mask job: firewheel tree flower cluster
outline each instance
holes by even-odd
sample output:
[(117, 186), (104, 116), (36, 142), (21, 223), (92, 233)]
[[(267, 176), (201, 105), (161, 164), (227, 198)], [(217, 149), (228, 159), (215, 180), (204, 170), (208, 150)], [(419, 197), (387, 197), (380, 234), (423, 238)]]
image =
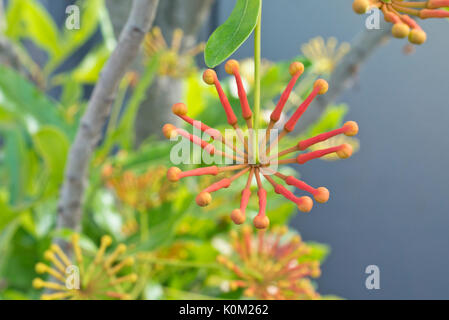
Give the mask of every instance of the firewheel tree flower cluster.
[(134, 263), (133, 257), (123, 257), (127, 249), (124, 244), (119, 244), (111, 253), (107, 254), (107, 249), (112, 243), (111, 237), (107, 236), (102, 236), (100, 246), (94, 258), (90, 259), (83, 251), (79, 244), (80, 238), (78, 234), (73, 234), (71, 241), (75, 258), (73, 262), (57, 244), (53, 244), (44, 254), (44, 258), (52, 265), (40, 262), (36, 264), (35, 269), (37, 274), (46, 274), (52, 278), (52, 280), (46, 281), (41, 278), (35, 278), (32, 283), (34, 288), (51, 290), (51, 293), (45, 293), (41, 295), (41, 299), (46, 300), (59, 300), (64, 299), (79, 300), (117, 299), (124, 300), (131, 298), (129, 291), (131, 285), (137, 281), (137, 274), (126, 272)]
[(444, 10), (441, 8), (449, 7), (449, 0), (408, 1), (400, 0), (355, 0), (353, 3), (353, 10), (359, 14), (363, 14), (374, 7), (380, 9), (383, 13), (386, 21), (394, 24), (392, 31), (393, 36), (399, 38), (404, 38), (408, 37), (409, 41), (414, 44), (423, 44), (427, 38), (426, 34), (419, 25), (412, 17), (421, 19), (434, 18), (449, 18), (449, 11)]
[(231, 232), (232, 245), (234, 253), (231, 257), (222, 255), (217, 258), (218, 262), (223, 265), (235, 275), (236, 279), (230, 282), (230, 290), (244, 289), (244, 295), (250, 298), (269, 300), (313, 300), (320, 299), (320, 295), (316, 291), (310, 279), (319, 277), (321, 273), (319, 260), (305, 258), (311, 253), (311, 249), (298, 235), (285, 239), (287, 228), (279, 228), (269, 232), (260, 229), (255, 235), (251, 229), (245, 226), (239, 233)]
[[(102, 170), (102, 177), (108, 187), (113, 190), (118, 200), (127, 207), (131, 208), (140, 214), (140, 218), (141, 232), (145, 232), (145, 226), (148, 224), (147, 219), (147, 211), (153, 208), (158, 207), (174, 198), (176, 194), (174, 186), (166, 180), (166, 172), (167, 170), (165, 166), (161, 166), (149, 168), (144, 172), (139, 174), (129, 170), (123, 170), (119, 167), (115, 168), (110, 164), (106, 164)], [(122, 227), (122, 231), (125, 235), (130, 236), (136, 233), (139, 229), (139, 225), (136, 220), (133, 212), (127, 210), (123, 210), (124, 225)]]
[[(269, 226), (269, 219), (266, 214), (267, 194), (262, 182), (263, 177), (272, 185), (276, 193), (295, 203), (301, 212), (310, 212), (313, 206), (313, 200), (308, 196), (297, 196), (285, 187), (282, 183), (295, 187), (312, 195), (318, 203), (326, 203), (329, 198), (329, 191), (324, 187), (315, 188), (292, 176), (287, 176), (273, 169), (269, 165), (301, 164), (334, 153), (341, 159), (349, 158), (352, 154), (352, 147), (348, 144), (344, 144), (310, 152), (302, 152), (316, 144), (341, 134), (352, 137), (358, 133), (358, 126), (356, 122), (350, 121), (345, 123), (342, 127), (299, 142), (295, 145), (272, 155), (269, 154), (285, 135), (293, 131), (298, 121), (315, 98), (327, 92), (328, 84), (325, 80), (319, 79), (314, 83), (312, 91), (291, 116), (275, 139), (271, 139), (271, 133), (280, 118), (290, 94), (299, 78), (304, 71), (304, 65), (299, 62), (293, 62), (289, 68), (291, 79), (270, 117), (270, 122), (261, 140), (257, 139), (259, 147), (254, 148), (255, 133), (251, 134), (253, 127), (253, 116), (242, 81), (239, 69), (239, 62), (230, 59), (225, 66), (226, 73), (234, 76), (237, 85), (243, 117), (250, 132), (249, 138), (244, 137), (233, 109), (219, 81), (216, 73), (211, 69), (206, 70), (202, 77), (206, 84), (215, 86), (217, 92), (228, 122), (236, 132), (236, 136), (243, 146), (243, 151), (227, 140), (219, 131), (189, 117), (187, 106), (182, 103), (175, 104), (172, 109), (173, 113), (192, 126), (210, 136), (212, 140), (220, 142), (234, 152), (221, 151), (210, 143), (197, 136), (171, 124), (166, 124), (163, 128), (164, 135), (169, 139), (180, 136), (199, 146), (208, 154), (227, 158), (233, 161), (232, 165), (220, 167), (216, 165), (194, 169), (189, 171), (183, 171), (177, 167), (170, 168), (167, 173), (168, 180), (175, 182), (185, 177), (208, 175), (216, 175), (238, 171), (234, 175), (225, 177), (202, 190), (196, 197), (196, 203), (202, 207), (208, 206), (212, 200), (212, 193), (230, 187), (234, 181), (246, 175), (248, 176), (246, 185), (242, 191), (240, 207), (232, 211), (231, 217), (235, 224), (243, 224), (246, 220), (246, 209), (252, 192), (251, 187), (254, 177), (257, 183), (257, 194), (259, 201), (259, 211), (253, 221), (255, 228), (264, 229)], [(279, 159), (296, 152), (300, 152), (295, 158)]]
[(335, 69), (338, 64), (345, 55), (349, 52), (350, 48), (349, 43), (344, 42), (339, 45), (338, 41), (335, 37), (331, 37), (325, 41), (322, 37), (315, 37), (308, 42), (302, 45), (301, 49), (305, 57), (313, 62), (313, 72), (316, 74), (329, 76)]
[(144, 42), (144, 53), (147, 60), (159, 55), (159, 65), (158, 74), (162, 76), (169, 76), (175, 78), (181, 78), (189, 75), (193, 71), (195, 70), (194, 61), (195, 56), (202, 52), (204, 49), (204, 44), (202, 43), (188, 50), (183, 51), (181, 46), (184, 35), (183, 29), (175, 29), (172, 35), (172, 40), (170, 46), (167, 43), (159, 27), (154, 27), (146, 36)]

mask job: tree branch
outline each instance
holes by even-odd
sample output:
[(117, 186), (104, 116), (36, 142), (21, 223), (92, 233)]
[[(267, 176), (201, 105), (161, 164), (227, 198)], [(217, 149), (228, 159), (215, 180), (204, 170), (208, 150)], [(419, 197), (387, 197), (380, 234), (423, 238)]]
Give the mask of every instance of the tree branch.
[(111, 105), (114, 100), (116, 91), (120, 81), (128, 68), (137, 55), (143, 38), (152, 25), (159, 0), (134, 0), (128, 20), (121, 34), (117, 46), (102, 71), (101, 77), (95, 87), (85, 113), (82, 118), (73, 144), (68, 157), (65, 172), (65, 179), (61, 191), (58, 209), (58, 228), (68, 228), (79, 231), (81, 223), (83, 198), (91, 156), (101, 137), (101, 132), (110, 110)]
[[(175, 103), (179, 102), (182, 97), (183, 83), (182, 79), (179, 79), (168, 76), (158, 76), (148, 91), (147, 98), (142, 103), (139, 109), (135, 122), (135, 142), (137, 147), (151, 135), (162, 137), (161, 129), (164, 124), (168, 122), (178, 124), (179, 118), (172, 115), (171, 106)], [(165, 0), (160, 4), (154, 24), (160, 27), (167, 41), (171, 42), (174, 31), (179, 28), (183, 30), (184, 35), (182, 41), (182, 52), (184, 48), (192, 48), (196, 45), (199, 31), (209, 15), (213, 0)], [(148, 119), (151, 119), (151, 125), (148, 125)]]

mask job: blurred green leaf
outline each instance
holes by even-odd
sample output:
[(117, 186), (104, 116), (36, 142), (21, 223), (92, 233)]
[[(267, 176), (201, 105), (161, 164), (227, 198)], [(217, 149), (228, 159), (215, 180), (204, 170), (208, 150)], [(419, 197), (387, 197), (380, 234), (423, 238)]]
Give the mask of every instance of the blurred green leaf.
[(71, 78), (78, 82), (89, 84), (94, 84), (98, 81), (100, 73), (104, 65), (107, 61), (111, 53), (111, 51), (104, 45), (102, 45), (93, 50), (89, 52), (83, 60), (72, 72)]
[(2, 247), (2, 241), (7, 234), (8, 233), (3, 233), (4, 228), (8, 226), (10, 228), (11, 228), (13, 224), (9, 224), (18, 217), (19, 217), (19, 214), (15, 211), (10, 208), (9, 205), (2, 200), (0, 200), (0, 254), (3, 250), (7, 250)]
[(36, 130), (35, 126), (44, 125), (53, 125), (62, 129), (67, 132), (70, 130), (64, 119), (60, 107), (26, 79), (15, 71), (5, 66), (0, 66), (0, 108), (6, 110), (2, 112), (10, 116), (13, 115), (17, 120), (23, 124), (27, 124), (29, 128)]
[(335, 105), (327, 107), (323, 113), (318, 121), (310, 126), (308, 130), (308, 136), (314, 136), (322, 133), (328, 131), (332, 130), (338, 127), (342, 124), (344, 118), (348, 111), (348, 107), (344, 103), (339, 105)]
[(27, 292), (31, 287), (31, 283), (36, 274), (34, 270), (35, 264), (41, 259), (43, 251), (49, 246), (48, 238), (46, 239), (37, 239), (28, 233), (22, 228), (19, 227), (11, 239), (10, 242), (9, 255), (4, 259), (8, 259), (2, 271), (2, 276), (8, 280), (8, 285), (12, 288)]
[(27, 150), (24, 139), (23, 132), (17, 129), (15, 130), (11, 130), (5, 133), (5, 156), (4, 165), (6, 166), (8, 174), (9, 194), (9, 199), (11, 204), (16, 205), (25, 198), (26, 183), (28, 175), (28, 165), (26, 156)]
[(39, 46), (47, 50), (51, 56), (56, 56), (60, 54), (59, 37), (59, 32), (57, 27), (52, 18), (39, 2), (34, 0), (13, 0), (7, 13), (8, 27), (6, 34), (12, 37), (25, 36), (33, 41)]
[(199, 73), (194, 73), (187, 78), (185, 82), (184, 99), (189, 110), (189, 116), (194, 117), (202, 112), (206, 106), (205, 95), (210, 94), (215, 92), (211, 90), (212, 88), (203, 84), (202, 79)]
[(62, 87), (62, 92), (60, 100), (61, 103), (66, 109), (74, 105), (75, 105), (79, 104), (82, 98), (83, 91), (82, 84), (77, 81), (72, 77), (68, 77), (67, 80), (66, 78)]
[[(88, 237), (82, 234), (80, 234), (80, 238), (79, 243), (81, 248), (92, 253), (96, 252), (98, 249), (97, 245)], [(78, 232), (68, 229), (58, 229), (53, 232), (52, 232), (51, 236), (54, 237), (60, 238), (68, 242), (71, 242), (71, 237)]]
[(2, 295), (3, 299), (8, 300), (30, 300), (30, 297), (18, 291), (14, 290), (6, 290), (6, 291), (2, 293)]
[(91, 0), (87, 1), (77, 1), (77, 4), (80, 8), (80, 15), (82, 18), (80, 30), (70, 30), (65, 27), (60, 37), (61, 40), (57, 44), (60, 49), (57, 55), (52, 56), (43, 70), (47, 75), (54, 71), (63, 61), (71, 55), (85, 43), (86, 43), (98, 28), (101, 13), (104, 8), (104, 0)]
[(181, 189), (178, 193), (176, 201), (165, 203), (160, 207), (154, 210), (151, 210), (151, 214), (149, 214), (149, 232), (151, 236), (149, 240), (139, 245), (137, 249), (140, 250), (152, 250), (168, 243), (173, 239), (175, 228), (178, 224), (182, 216), (186, 214), (188, 207), (193, 203), (193, 196), (186, 190)]
[(207, 43), (205, 51), (205, 61), (208, 66), (212, 68), (220, 64), (236, 51), (252, 33), (256, 26), (261, 6), (261, 0), (238, 0), (229, 18), (212, 34)]
[(63, 180), (65, 164), (70, 144), (66, 136), (57, 128), (48, 126), (44, 126), (32, 137), (37, 152), (43, 159), (45, 164), (46, 172), (48, 176), (48, 183), (46, 186), (46, 192), (53, 192), (58, 190)]
[(22, 23), (21, 18), (22, 13), (24, 4), (24, 0), (12, 0), (9, 4), (5, 13), (6, 23), (6, 28), (5, 33), (9, 38), (17, 40), (19, 38), (23, 31)]

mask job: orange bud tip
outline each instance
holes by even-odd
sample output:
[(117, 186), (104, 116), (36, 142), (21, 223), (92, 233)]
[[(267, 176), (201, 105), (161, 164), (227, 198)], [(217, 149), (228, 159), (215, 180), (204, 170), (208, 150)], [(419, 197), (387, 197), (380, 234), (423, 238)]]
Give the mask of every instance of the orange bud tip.
[(304, 65), (300, 62), (294, 62), (290, 65), (289, 70), (290, 73), (292, 77), (293, 76), (299, 73), (302, 74), (304, 71)]
[(306, 196), (302, 196), (304, 197), (301, 197), (298, 205), (298, 209), (302, 212), (309, 212), (312, 210), (313, 206), (313, 201), (310, 197)]
[(365, 14), (368, 10), (370, 6), (370, 4), (368, 0), (355, 0), (353, 3), (352, 8), (353, 6), (353, 11), (358, 14)]
[(238, 225), (240, 225), (244, 223), (246, 219), (245, 220), (245, 216), (240, 209), (234, 209), (231, 214), (231, 218), (234, 223)]
[(201, 192), (196, 198), (196, 202), (199, 206), (204, 207), (208, 206), (211, 202), (212, 201), (212, 197), (210, 193), (208, 192)]
[(209, 85), (213, 85), (217, 76), (215, 71), (211, 69), (207, 69), (203, 74), (203, 79), (205, 83)]
[(238, 72), (240, 67), (238, 61), (232, 59), (228, 61), (227, 62), (225, 65), (225, 69), (226, 73), (230, 74), (231, 75), (235, 73), (233, 72)]
[(392, 29), (392, 35), (396, 38), (405, 38), (409, 35), (410, 31), (410, 27), (407, 25), (403, 23), (395, 23)]
[(351, 145), (347, 144), (342, 144), (340, 150), (337, 151), (337, 154), (339, 158), (344, 159), (351, 157), (352, 153), (353, 153), (353, 149)]
[(255, 217), (253, 221), (254, 225), (257, 229), (267, 229), (270, 223), (269, 218), (266, 216), (259, 216), (259, 215)]
[(167, 139), (172, 139), (170, 138), (176, 137), (177, 133), (176, 131), (176, 127), (174, 125), (170, 124), (165, 124), (162, 129), (162, 131), (164, 135)]
[(345, 134), (347, 136), (354, 136), (358, 134), (359, 130), (358, 124), (354, 121), (349, 121), (344, 124), (344, 128), (346, 129)]
[(320, 188), (317, 188), (316, 192), (314, 195), (315, 200), (320, 203), (326, 203), (329, 199), (329, 191), (327, 188), (323, 187), (318, 187)]
[(412, 29), (409, 35), (409, 41), (414, 44), (420, 45), (426, 42), (427, 38), (427, 37), (426, 33), (422, 30), (418, 29)]
[(323, 79), (319, 79), (315, 81), (314, 88), (319, 88), (318, 94), (322, 95), (328, 92), (329, 86), (327, 81)]
[(179, 168), (175, 167), (171, 167), (167, 172), (167, 177), (169, 181), (174, 182), (178, 181), (180, 179), (179, 175), (182, 171)]
[(188, 111), (187, 106), (183, 103), (177, 103), (172, 106), (172, 111), (175, 115), (182, 116), (186, 115)]

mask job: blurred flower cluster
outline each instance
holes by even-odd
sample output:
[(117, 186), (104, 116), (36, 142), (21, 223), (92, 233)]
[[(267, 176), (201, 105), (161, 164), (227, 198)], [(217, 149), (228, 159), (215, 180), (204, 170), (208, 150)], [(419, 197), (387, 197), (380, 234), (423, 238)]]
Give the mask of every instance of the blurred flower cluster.
[(255, 235), (250, 227), (243, 227), (240, 233), (232, 232), (231, 237), (233, 251), (236, 258), (231, 258), (221, 255), (216, 259), (228, 269), (233, 272), (237, 279), (230, 282), (230, 289), (243, 288), (245, 297), (268, 300), (284, 300), (288, 299), (301, 300), (319, 299), (320, 295), (316, 291), (310, 279), (319, 277), (321, 273), (318, 259), (310, 258), (311, 248), (301, 240), (300, 236), (296, 235), (286, 239), (288, 229), (283, 227), (269, 231), (259, 231)]
[(63, 251), (59, 245), (53, 244), (49, 250), (45, 251), (44, 258), (52, 264), (52, 266), (40, 262), (36, 264), (35, 271), (39, 274), (47, 274), (54, 279), (46, 281), (36, 277), (33, 281), (33, 287), (39, 290), (43, 288), (51, 290), (53, 293), (45, 293), (41, 295), (41, 299), (48, 300), (70, 299), (75, 300), (123, 299), (131, 299), (131, 285), (137, 281), (137, 274), (129, 272), (125, 274), (124, 272), (128, 267), (132, 267), (134, 263), (134, 259), (130, 257), (122, 258), (126, 252), (126, 245), (121, 244), (117, 246), (115, 250), (109, 254), (105, 254), (107, 249), (112, 243), (111, 236), (102, 236), (101, 243), (93, 259), (85, 255), (79, 244), (80, 239), (79, 234), (73, 234), (71, 241), (76, 261), (72, 262)]

